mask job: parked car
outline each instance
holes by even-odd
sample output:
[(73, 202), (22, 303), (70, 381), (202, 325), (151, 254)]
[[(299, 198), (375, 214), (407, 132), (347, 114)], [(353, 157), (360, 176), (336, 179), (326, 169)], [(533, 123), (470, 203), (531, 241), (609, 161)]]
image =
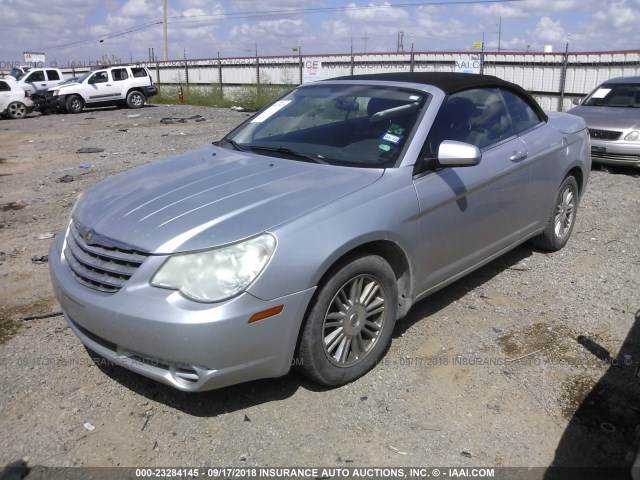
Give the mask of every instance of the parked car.
[(34, 109), (34, 105), (31, 100), (29, 92), (22, 89), (13, 78), (9, 77), (0, 80), (0, 116), (7, 116), (13, 119), (23, 118)]
[(375, 366), (388, 347), (396, 321), (405, 316), (413, 304), (528, 240), (551, 252), (565, 246), (573, 229), (579, 200), (586, 187), (591, 165), (585, 121), (563, 113), (546, 114), (523, 88), (491, 76), (436, 73), (397, 73), (336, 78), (300, 86), (253, 116), (213, 145), (119, 175), (93, 187), (77, 202), (68, 225), (51, 246), (49, 262), (54, 289), (71, 329), (88, 349), (117, 364), (184, 391), (206, 390), (255, 379), (285, 375), (293, 363), (306, 375), (323, 385), (338, 386), (356, 379)]
[(142, 66), (132, 65), (119, 65), (115, 66), (103, 67), (91, 71), (79, 77), (76, 81), (50, 88), (45, 92), (38, 92), (36, 99), (38, 109), (42, 111), (55, 111), (73, 113), (81, 113), (85, 107), (120, 106), (127, 106), (131, 108), (140, 108), (144, 106), (146, 99), (158, 93), (157, 87), (153, 84), (153, 80), (146, 68)]
[(19, 86), (31, 94), (35, 93), (38, 90), (51, 88), (63, 82), (64, 78), (62, 71), (56, 68), (41, 68), (15, 67), (11, 70), (10, 75), (15, 78)]
[(591, 152), (592, 160), (599, 163), (640, 167), (640, 77), (620, 77), (611, 79), (600, 85), (568, 113), (584, 118), (588, 126), (591, 138)]

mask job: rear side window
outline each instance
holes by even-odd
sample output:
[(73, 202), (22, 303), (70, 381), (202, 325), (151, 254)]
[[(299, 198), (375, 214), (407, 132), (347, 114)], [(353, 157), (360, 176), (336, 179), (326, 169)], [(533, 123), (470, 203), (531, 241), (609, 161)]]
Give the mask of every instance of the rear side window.
[(113, 69), (112, 72), (112, 76), (114, 81), (120, 81), (124, 80), (128, 78), (128, 74), (125, 68), (122, 69)]
[(132, 67), (131, 70), (134, 77), (145, 77), (147, 76), (147, 72), (145, 68), (143, 67)]
[(0, 91), (11, 91), (11, 89), (7, 82), (3, 81), (0, 81)]
[(443, 104), (435, 120), (427, 140), (431, 153), (435, 154), (441, 142), (445, 140), (453, 140), (472, 144), (481, 149), (488, 148), (515, 135), (508, 111), (498, 89), (492, 88), (478, 88), (463, 91), (451, 95)]
[(515, 130), (518, 135), (541, 123), (542, 120), (529, 104), (518, 95), (508, 90), (503, 90), (502, 93)]
[(59, 73), (55, 70), (46, 70), (48, 78), (50, 81), (61, 80)]

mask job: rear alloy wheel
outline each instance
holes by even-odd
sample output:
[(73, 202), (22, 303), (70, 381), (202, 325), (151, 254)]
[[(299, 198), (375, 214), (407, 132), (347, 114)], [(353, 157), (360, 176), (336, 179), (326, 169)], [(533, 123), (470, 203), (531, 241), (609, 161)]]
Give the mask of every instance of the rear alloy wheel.
[(81, 113), (84, 107), (84, 103), (81, 97), (77, 95), (72, 95), (66, 99), (66, 108), (67, 112), (74, 114)]
[(127, 96), (126, 102), (128, 107), (132, 109), (135, 109), (143, 107), (145, 102), (145, 98), (143, 94), (138, 91), (131, 91)]
[(27, 109), (25, 105), (20, 102), (13, 102), (8, 105), (7, 109), (7, 113), (10, 118), (15, 119), (19, 119), (25, 117), (27, 113)]
[(358, 258), (341, 267), (319, 290), (305, 323), (298, 348), (298, 367), (303, 374), (321, 384), (329, 386), (339, 386), (359, 378), (375, 365), (388, 347), (396, 320), (398, 299), (396, 279), (393, 271), (387, 262), (379, 256), (370, 255)]
[(537, 237), (532, 240), (535, 245), (546, 250), (553, 251), (559, 250), (565, 246), (571, 234), (575, 223), (576, 213), (579, 201), (579, 194), (577, 182), (573, 176), (567, 176), (560, 187), (553, 207), (551, 211), (544, 231)]

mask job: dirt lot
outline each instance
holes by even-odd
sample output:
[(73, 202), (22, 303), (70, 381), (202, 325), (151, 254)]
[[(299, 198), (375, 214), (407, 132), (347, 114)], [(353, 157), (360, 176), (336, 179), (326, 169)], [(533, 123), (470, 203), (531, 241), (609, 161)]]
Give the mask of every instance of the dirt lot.
[[(0, 384), (0, 466), (24, 458), (31, 465), (60, 466), (342, 466), (547, 467), (551, 464), (629, 466), (635, 457), (636, 428), (640, 425), (637, 369), (640, 352), (640, 179), (634, 170), (594, 171), (569, 245), (558, 253), (546, 254), (526, 245), (416, 305), (405, 320), (397, 324), (393, 343), (383, 362), (365, 377), (343, 388), (323, 390), (295, 374), (199, 394), (184, 394), (117, 367), (93, 364), (61, 315), (50, 286), (46, 257), (52, 236), (63, 228), (77, 195), (109, 175), (214, 141), (247, 115), (227, 110), (177, 106), (152, 106), (139, 111), (112, 109), (85, 112), (79, 115), (31, 116), (20, 121), (0, 120)], [(206, 121), (162, 124), (163, 117), (187, 118), (201, 114)], [(103, 149), (96, 153), (76, 153), (80, 148)], [(537, 469), (534, 478), (544, 478), (545, 469)], [(28, 318), (51, 312), (48, 318)]]

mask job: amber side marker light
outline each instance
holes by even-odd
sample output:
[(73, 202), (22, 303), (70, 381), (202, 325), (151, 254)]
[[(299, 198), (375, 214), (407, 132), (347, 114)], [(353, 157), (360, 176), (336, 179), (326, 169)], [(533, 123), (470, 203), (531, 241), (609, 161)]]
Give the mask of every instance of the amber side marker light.
[(248, 323), (251, 323), (268, 318), (280, 314), (284, 308), (283, 304), (279, 306), (275, 307), (259, 312), (255, 314), (250, 318)]

